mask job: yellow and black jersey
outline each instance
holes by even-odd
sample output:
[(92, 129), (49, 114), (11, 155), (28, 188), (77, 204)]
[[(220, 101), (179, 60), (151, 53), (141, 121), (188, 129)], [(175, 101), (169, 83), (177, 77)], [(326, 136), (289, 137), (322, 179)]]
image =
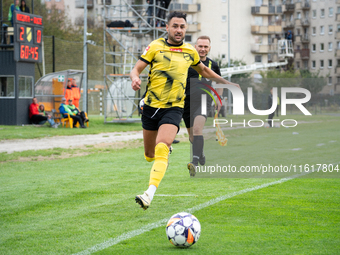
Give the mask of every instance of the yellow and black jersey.
[(166, 39), (161, 38), (152, 42), (146, 49), (140, 58), (140, 59), (151, 66), (149, 74), (147, 92), (145, 98), (145, 104), (155, 108), (184, 107), (185, 92), (188, 69), (191, 66), (196, 66), (201, 62), (198, 54), (194, 47), (187, 43), (183, 43), (180, 45), (172, 45), (167, 43)]

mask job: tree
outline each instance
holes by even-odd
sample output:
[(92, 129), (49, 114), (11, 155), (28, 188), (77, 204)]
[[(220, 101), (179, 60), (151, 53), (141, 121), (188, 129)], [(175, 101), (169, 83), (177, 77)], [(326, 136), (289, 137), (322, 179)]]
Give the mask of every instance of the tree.
[(301, 83), (301, 87), (306, 89), (310, 91), (314, 95), (320, 92), (327, 83), (325, 77), (321, 76), (319, 76), (319, 72), (315, 73), (312, 73), (308, 70), (306, 70), (300, 73), (302, 78)]
[(301, 82), (301, 77), (299, 72), (291, 71), (274, 70), (270, 70), (268, 71), (264, 71), (260, 72), (260, 73), (263, 78), (262, 79), (262, 83), (258, 85), (261, 89), (261, 90), (269, 93), (270, 89), (273, 87), (279, 87), (277, 88), (286, 87), (299, 87)]

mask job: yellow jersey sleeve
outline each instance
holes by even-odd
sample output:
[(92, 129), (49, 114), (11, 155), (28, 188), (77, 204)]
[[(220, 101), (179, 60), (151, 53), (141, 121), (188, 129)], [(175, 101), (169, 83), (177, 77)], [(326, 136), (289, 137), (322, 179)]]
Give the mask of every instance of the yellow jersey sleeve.
[(144, 51), (140, 58), (140, 59), (148, 64), (150, 64), (154, 58), (157, 51), (157, 45), (156, 41), (152, 41), (154, 42), (150, 43)]

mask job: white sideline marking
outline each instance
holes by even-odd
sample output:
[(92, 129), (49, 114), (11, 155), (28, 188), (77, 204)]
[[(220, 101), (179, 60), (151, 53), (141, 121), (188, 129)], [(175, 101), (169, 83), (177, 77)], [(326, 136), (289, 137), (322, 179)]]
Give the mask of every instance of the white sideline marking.
[(326, 144), (323, 143), (319, 143), (321, 144), (317, 144), (317, 146), (324, 146)]
[[(127, 232), (115, 238), (112, 238), (102, 243), (96, 245), (81, 252), (72, 255), (86, 255), (94, 253), (100, 251), (117, 244), (123, 241), (127, 240), (144, 233), (165, 225), (169, 218), (166, 218), (159, 221), (145, 225), (139, 229)], [(228, 194), (224, 195), (188, 209), (182, 211), (190, 213), (197, 211), (215, 204), (222, 201), (233, 197), (239, 195), (249, 192), (254, 191), (291, 180), (309, 173), (301, 173), (303, 174), (294, 175), (290, 177), (280, 179), (280, 180), (264, 184), (250, 188), (245, 189)]]
[(332, 143), (335, 143), (337, 141), (333, 140), (328, 142)]
[(179, 194), (175, 195), (167, 194), (155, 194), (155, 196), (168, 197), (172, 197), (176, 196), (174, 197), (178, 196), (176, 197), (191, 196), (197, 196), (194, 194)]

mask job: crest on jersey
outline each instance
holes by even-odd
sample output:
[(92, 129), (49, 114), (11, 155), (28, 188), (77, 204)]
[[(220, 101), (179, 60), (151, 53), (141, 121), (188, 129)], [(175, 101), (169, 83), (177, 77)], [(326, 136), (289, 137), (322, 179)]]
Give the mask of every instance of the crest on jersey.
[(191, 54), (185, 53), (184, 52), (183, 56), (186, 61), (190, 61), (192, 59), (190, 55)]

